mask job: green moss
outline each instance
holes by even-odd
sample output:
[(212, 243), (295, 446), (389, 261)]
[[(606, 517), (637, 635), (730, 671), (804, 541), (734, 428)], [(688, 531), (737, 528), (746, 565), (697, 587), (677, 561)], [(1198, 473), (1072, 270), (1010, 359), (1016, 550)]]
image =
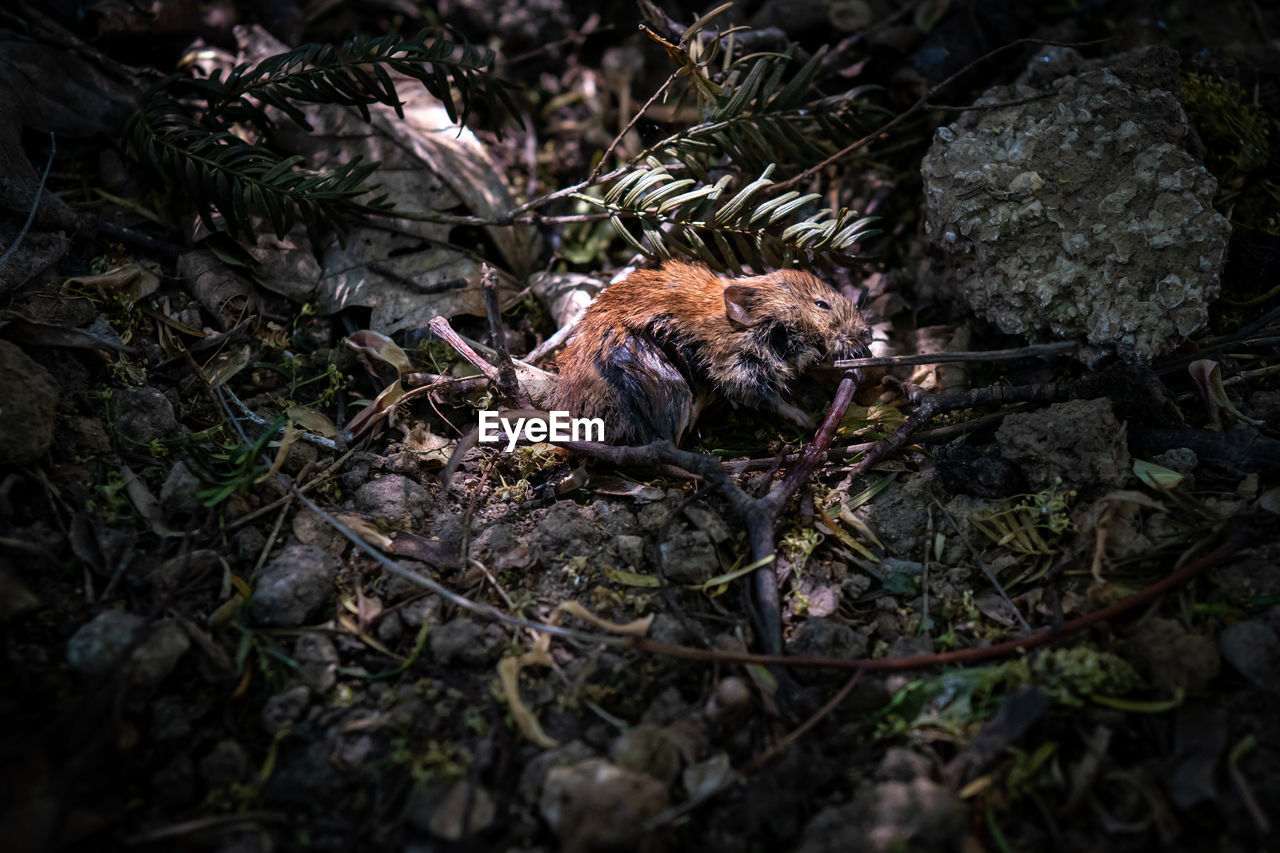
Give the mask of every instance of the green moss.
[(1187, 74), (1182, 76), (1182, 103), (1207, 149), (1206, 165), (1220, 178), (1233, 173), (1249, 174), (1265, 166), (1268, 158), (1270, 129), (1274, 121), (1251, 102), (1244, 90), (1235, 83), (1216, 76), (1201, 74)]

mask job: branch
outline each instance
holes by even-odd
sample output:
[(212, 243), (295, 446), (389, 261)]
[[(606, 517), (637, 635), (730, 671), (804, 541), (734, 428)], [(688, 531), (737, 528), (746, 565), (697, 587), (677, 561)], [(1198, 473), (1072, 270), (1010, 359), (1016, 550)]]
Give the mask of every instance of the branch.
[(1074, 352), (1078, 346), (1075, 342), (1066, 341), (1009, 349), (990, 351), (964, 351), (847, 359), (837, 360), (834, 364), (835, 368), (844, 370), (882, 366), (894, 366), (1011, 360), (1029, 357), (1044, 357)]

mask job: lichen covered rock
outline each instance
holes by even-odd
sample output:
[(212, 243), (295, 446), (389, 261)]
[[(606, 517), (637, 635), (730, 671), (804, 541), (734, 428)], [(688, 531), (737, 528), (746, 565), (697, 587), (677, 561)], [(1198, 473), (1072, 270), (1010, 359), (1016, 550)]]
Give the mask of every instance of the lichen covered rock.
[(940, 127), (922, 165), (926, 203), (926, 236), (956, 262), (956, 285), (972, 309), (1007, 333), (1079, 339), (1133, 361), (1147, 361), (1177, 345), (1205, 323), (1209, 303), (1219, 292), (1219, 276), (1230, 230), (1226, 219), (1211, 207), (1217, 181), (1184, 148), (1189, 125), (1177, 98), (1176, 55), (1169, 49), (1147, 49), (1099, 62), (1084, 62), (1070, 50), (1040, 54), (1016, 85), (992, 88), (974, 106), (1025, 100), (1048, 91), (1049, 95), (1003, 108), (974, 109), (949, 126)]

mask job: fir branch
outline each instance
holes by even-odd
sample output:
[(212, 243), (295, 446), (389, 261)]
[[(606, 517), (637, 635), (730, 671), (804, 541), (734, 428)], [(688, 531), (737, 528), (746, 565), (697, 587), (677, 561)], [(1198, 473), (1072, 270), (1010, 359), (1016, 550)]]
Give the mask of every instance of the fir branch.
[[(713, 266), (741, 272), (740, 259), (759, 267), (790, 267), (802, 253), (848, 256), (856, 243), (878, 232), (869, 228), (873, 218), (861, 218), (844, 208), (837, 213), (827, 208), (799, 219), (793, 217), (821, 197), (815, 193), (804, 195), (794, 191), (775, 195), (772, 164), (758, 178), (735, 192), (731, 191), (732, 175), (725, 175), (713, 184), (672, 176), (664, 165), (651, 158), (647, 168), (634, 170), (622, 176), (602, 199), (579, 193), (575, 197), (608, 211), (616, 231), (637, 251), (662, 260), (675, 255), (693, 256)], [(641, 234), (637, 235), (623, 220), (636, 219)]]
[[(443, 106), (454, 122), (465, 122), (477, 102), (484, 101), (493, 117), (503, 119), (517, 112), (506, 84), (492, 74), (493, 55), (483, 49), (437, 36), (429, 38), (425, 31), (411, 39), (355, 37), (339, 46), (305, 45), (254, 64), (241, 64), (223, 78), (219, 71), (202, 80), (172, 76), (151, 92), (127, 125), (126, 138), (135, 156), (167, 186), (189, 196), (203, 222), (213, 228), (213, 212), (219, 213), (231, 236), (250, 235), (259, 216), (281, 237), (299, 221), (325, 223), (344, 237), (348, 216), (390, 211), (384, 195), (362, 203), (355, 200), (377, 188), (366, 183), (381, 164), (355, 160), (326, 171), (305, 170), (303, 157), (285, 157), (268, 147), (272, 126), (265, 107), (275, 107), (303, 128), (312, 129), (300, 104), (319, 103), (356, 107), (368, 121), (372, 103), (386, 104), (404, 117), (392, 71), (417, 79)], [(202, 114), (176, 93), (193, 88), (206, 103)], [(250, 143), (230, 130), (236, 124), (258, 131), (258, 139)]]
[(304, 158), (297, 156), (285, 158), (262, 145), (248, 143), (226, 130), (209, 128), (189, 115), (172, 111), (166, 101), (147, 103), (132, 116), (125, 135), (136, 158), (159, 176), (168, 188), (177, 190), (188, 196), (202, 221), (212, 229), (215, 210), (233, 238), (253, 232), (253, 216), (261, 216), (281, 238), (299, 221), (324, 221), (342, 236), (346, 233), (345, 218), (352, 214), (386, 212), (385, 196), (361, 204), (354, 200), (374, 189), (364, 183), (380, 164), (362, 163), (359, 157), (337, 168), (318, 172), (298, 168)]
[(771, 164), (801, 168), (826, 158), (833, 150), (866, 133), (870, 117), (885, 112), (864, 98), (875, 86), (857, 87), (839, 95), (814, 97), (815, 78), (827, 50), (824, 46), (789, 79), (783, 77), (792, 60), (791, 54), (764, 54), (740, 59), (705, 121), (671, 135), (640, 153), (634, 163), (657, 154), (680, 161), (696, 172), (704, 170), (715, 161), (726, 159), (749, 171), (758, 172)]
[(452, 121), (465, 125), (478, 98), (485, 103), (495, 120), (495, 130), (500, 133), (503, 121), (518, 112), (505, 82), (492, 74), (493, 54), (472, 44), (458, 44), (442, 36), (429, 37), (424, 30), (408, 41), (392, 36), (369, 39), (358, 35), (339, 46), (311, 43), (253, 64), (240, 64), (223, 79), (218, 71), (207, 79), (191, 81), (207, 98), (209, 113), (233, 120), (249, 120), (263, 128), (264, 116), (255, 101), (278, 108), (299, 125), (311, 130), (299, 103), (337, 104), (356, 107), (367, 121), (369, 117), (368, 104), (381, 103), (391, 107), (403, 118), (402, 106), (390, 70), (418, 80), (441, 103)]

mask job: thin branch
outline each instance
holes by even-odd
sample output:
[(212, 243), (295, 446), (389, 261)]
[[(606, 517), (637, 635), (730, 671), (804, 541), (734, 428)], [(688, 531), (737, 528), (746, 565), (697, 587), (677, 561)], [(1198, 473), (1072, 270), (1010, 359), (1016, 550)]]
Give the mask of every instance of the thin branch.
[(645, 638), (631, 638), (626, 644), (639, 650), (686, 659), (788, 667), (878, 671), (898, 671), (967, 663), (1004, 656), (1051, 644), (1101, 623), (1109, 622), (1135, 609), (1140, 608), (1218, 564), (1250, 543), (1257, 534), (1248, 527), (1236, 531), (1222, 545), (1150, 586), (1109, 606), (1077, 618), (1058, 627), (1034, 635), (1017, 638), (989, 646), (901, 658), (851, 659), (717, 652), (667, 644)]
[(809, 178), (919, 113), (929, 108), (932, 98), (978, 66), (1014, 47), (1026, 44), (1066, 47), (1080, 47), (1100, 43), (1096, 41), (1071, 43), (1055, 42), (1032, 38), (1021, 38), (987, 52), (931, 88), (913, 105), (871, 133), (851, 143), (820, 162), (806, 169), (788, 180), (779, 183), (774, 189), (781, 191)]
[(667, 90), (677, 78), (677, 72), (670, 75), (659, 88), (640, 109), (635, 113), (622, 130), (611, 142), (587, 178), (588, 183), (594, 182), (610, 156), (617, 146), (645, 113)]
[(861, 358), (837, 360), (833, 365), (838, 369), (853, 369), (883, 366), (895, 366), (965, 362), (980, 362), (1010, 360), (1033, 357), (1046, 357), (1074, 352), (1078, 347), (1077, 343), (1064, 341), (995, 351), (964, 351)]
[(6, 262), (17, 249), (26, 235), (35, 218), (49, 173), (56, 153), (56, 137), (50, 130), (50, 152), (44, 169), (34, 193), (32, 204), (25, 222), (11, 244), (0, 257), (0, 267)]
[(481, 371), (489, 381), (496, 385), (499, 381), (499, 370), (481, 356), (459, 335), (452, 328), (447, 319), (442, 316), (436, 316), (430, 320), (428, 326), (435, 335), (452, 347), (466, 360)]
[(527, 408), (532, 405), (518, 383), (514, 365), (507, 346), (505, 329), (502, 319), (498, 291), (498, 281), (496, 269), (485, 263), (482, 267), (481, 278), (490, 332), (496, 354), (497, 370), (497, 386), (501, 394), (520, 408)]

